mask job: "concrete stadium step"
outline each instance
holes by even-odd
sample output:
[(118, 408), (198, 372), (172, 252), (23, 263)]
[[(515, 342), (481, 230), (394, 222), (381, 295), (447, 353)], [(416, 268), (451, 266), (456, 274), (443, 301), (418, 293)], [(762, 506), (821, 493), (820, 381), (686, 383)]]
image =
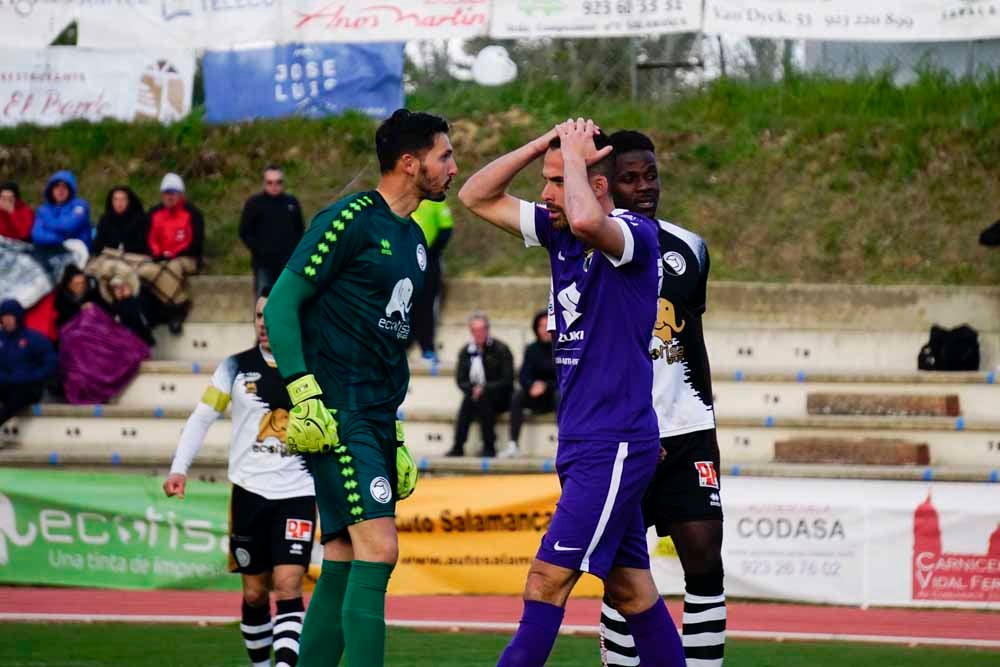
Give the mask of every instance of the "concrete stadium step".
[[(894, 374), (840, 374), (756, 373), (719, 370), (713, 374), (713, 387), (718, 415), (726, 417), (803, 417), (807, 415), (809, 396), (820, 393), (853, 396), (900, 396), (953, 395), (958, 397), (960, 413), (969, 419), (982, 420), (1000, 416), (1000, 386), (994, 373), (939, 373), (917, 372)], [(138, 376), (113, 403), (117, 405), (142, 408), (193, 408), (207, 385), (216, 362), (171, 361), (152, 361), (144, 363)], [(412, 364), (412, 379), (403, 410), (441, 410), (451, 406), (456, 410), (462, 397), (455, 383), (452, 367), (442, 367), (435, 376), (422, 364)]]
[[(931, 465), (1000, 466), (1000, 422), (944, 418), (828, 417), (812, 416), (798, 419), (752, 418), (720, 419), (718, 433), (722, 459), (729, 464), (774, 462), (776, 442), (800, 438), (835, 438), (839, 440), (894, 439), (928, 444)], [(114, 406), (73, 406), (44, 404), (35, 407), (33, 416), (13, 419), (0, 429), (0, 439), (16, 443), (0, 453), (0, 464), (11, 452), (33, 450), (40, 456), (55, 454), (57, 458), (74, 452), (95, 451), (110, 457), (117, 453), (122, 458), (142, 453), (169, 458), (175, 447), (189, 409), (165, 408), (153, 410)], [(416, 457), (442, 456), (451, 447), (454, 427), (452, 412), (414, 411), (406, 415), (407, 442)], [(522, 432), (521, 444), (525, 455), (553, 458), (556, 450), (557, 432), (553, 415), (543, 415), (528, 422)], [(204, 447), (222, 455), (229, 446), (230, 422), (221, 418), (209, 430)], [(475, 425), (466, 451), (474, 454), (482, 450)], [(498, 444), (506, 443), (507, 421), (504, 416), (497, 425)]]

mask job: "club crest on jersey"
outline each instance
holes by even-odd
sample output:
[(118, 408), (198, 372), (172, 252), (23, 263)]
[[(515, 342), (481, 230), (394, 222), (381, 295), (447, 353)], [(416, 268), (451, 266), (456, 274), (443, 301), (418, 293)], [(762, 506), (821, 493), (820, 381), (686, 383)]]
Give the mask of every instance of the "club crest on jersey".
[(286, 520), (285, 539), (288, 540), (311, 542), (313, 535), (313, 522), (309, 520), (287, 518)]
[(585, 254), (583, 265), (583, 272), (589, 272), (591, 266), (593, 261), (594, 252), (593, 249), (589, 249)]
[(699, 478), (699, 486), (717, 489), (719, 488), (718, 476), (713, 461), (697, 461), (693, 463)]
[(426, 271), (427, 265), (427, 253), (425, 248), (422, 244), (418, 244), (416, 248), (416, 255), (418, 266), (421, 271)]
[(251, 561), (251, 557), (249, 552), (244, 548), (240, 547), (235, 550), (234, 555), (237, 562), (239, 566), (244, 568), (248, 566)]
[(387, 479), (385, 477), (379, 476), (372, 480), (370, 487), (370, 494), (376, 501), (382, 504), (386, 504), (392, 499), (392, 490)]
[(686, 262), (684, 258), (681, 254), (674, 251), (671, 251), (666, 253), (662, 256), (663, 264), (666, 268), (668, 273), (675, 276), (683, 275), (686, 270)]

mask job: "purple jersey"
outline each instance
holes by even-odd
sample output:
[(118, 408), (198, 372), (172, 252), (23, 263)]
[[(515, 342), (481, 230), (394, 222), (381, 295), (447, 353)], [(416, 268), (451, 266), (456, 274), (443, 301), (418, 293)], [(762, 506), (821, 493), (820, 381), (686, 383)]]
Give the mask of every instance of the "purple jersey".
[(648, 349), (649, 338), (656, 319), (659, 257), (656, 222), (620, 208), (611, 213), (624, 233), (625, 247), (620, 261), (590, 249), (568, 230), (554, 230), (547, 209), (522, 201), (520, 212), (521, 231), (527, 247), (542, 246), (549, 252), (552, 277), (553, 298), (550, 325), (554, 319), (553, 349), (561, 398), (558, 413), (559, 440), (597, 440), (616, 441), (655, 440), (658, 436), (657, 419), (652, 407), (652, 365)]

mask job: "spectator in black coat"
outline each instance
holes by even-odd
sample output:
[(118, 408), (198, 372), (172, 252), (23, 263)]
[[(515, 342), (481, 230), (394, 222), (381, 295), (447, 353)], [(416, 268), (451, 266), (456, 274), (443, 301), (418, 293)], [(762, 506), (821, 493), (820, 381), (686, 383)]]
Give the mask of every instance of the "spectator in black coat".
[(543, 310), (535, 314), (532, 325), (536, 340), (526, 346), (519, 376), (519, 387), (515, 388), (511, 404), (510, 439), (507, 446), (500, 454), (500, 458), (509, 458), (517, 456), (519, 452), (519, 438), (524, 419), (524, 411), (529, 410), (533, 415), (542, 414), (554, 411), (558, 404), (558, 387), (552, 349), (552, 337), (547, 328), (548, 314)]
[(66, 267), (55, 294), (56, 326), (61, 327), (79, 313), (82, 308), (100, 300), (98, 292), (96, 279), (89, 276), (76, 266), (71, 264)]
[(106, 248), (134, 254), (151, 255), (148, 243), (149, 223), (142, 201), (132, 189), (126, 186), (116, 186), (107, 195), (104, 213), (99, 220), (93, 246), (93, 255), (98, 255)]
[(285, 192), (284, 175), (280, 168), (270, 164), (264, 171), (264, 189), (247, 200), (243, 209), (238, 234), (250, 251), (254, 278), (255, 295), (259, 297), (265, 288), (273, 286), (303, 234), (305, 225), (301, 206), (295, 197)]
[(24, 327), (24, 308), (15, 300), (9, 299), (0, 303), (0, 425), (29, 405), (40, 400), (46, 384), (54, 376), (57, 365), (57, 357), (52, 344), (45, 336)]
[(456, 381), (464, 396), (457, 418), (454, 443), (447, 456), (463, 456), (469, 428), (473, 419), (479, 420), (484, 447), (482, 456), (491, 457), (496, 456), (495, 443), (495, 424), (497, 415), (509, 410), (513, 385), (513, 359), (509, 346), (489, 336), (489, 320), (485, 314), (475, 313), (467, 320), (472, 339), (459, 353)]

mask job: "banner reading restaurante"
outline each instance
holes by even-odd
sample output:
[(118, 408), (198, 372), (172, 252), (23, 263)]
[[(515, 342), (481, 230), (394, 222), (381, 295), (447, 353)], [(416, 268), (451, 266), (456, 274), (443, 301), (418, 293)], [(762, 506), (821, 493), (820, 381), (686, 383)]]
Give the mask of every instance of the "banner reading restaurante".
[(117, 50), (101, 51), (68, 47), (51, 47), (31, 50), (0, 50), (0, 126), (27, 123), (42, 125), (56, 125), (72, 120), (98, 121), (107, 118), (129, 121), (146, 118), (166, 122), (175, 121), (190, 113), (195, 67), (194, 51)]

